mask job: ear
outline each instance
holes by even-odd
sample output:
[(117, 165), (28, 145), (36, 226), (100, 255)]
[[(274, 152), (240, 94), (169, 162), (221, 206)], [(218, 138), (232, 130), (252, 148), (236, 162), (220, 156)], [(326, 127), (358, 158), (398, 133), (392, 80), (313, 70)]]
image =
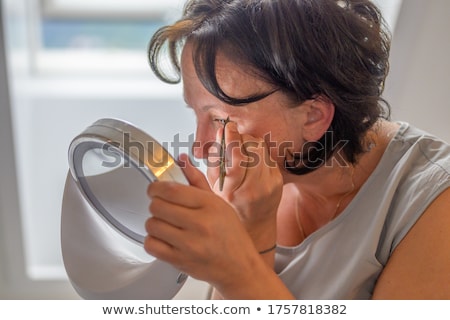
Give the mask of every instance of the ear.
[(306, 118), (306, 122), (304, 123), (304, 127), (303, 136), (306, 141), (318, 141), (325, 133), (329, 128), (332, 122), (334, 115), (335, 111), (335, 107), (329, 98), (322, 96), (317, 96), (312, 102), (309, 106), (307, 111)]

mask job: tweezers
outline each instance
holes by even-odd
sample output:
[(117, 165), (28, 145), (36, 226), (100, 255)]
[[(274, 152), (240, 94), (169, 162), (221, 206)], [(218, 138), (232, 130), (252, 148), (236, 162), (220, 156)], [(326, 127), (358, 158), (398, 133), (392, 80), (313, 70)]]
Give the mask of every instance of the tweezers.
[(223, 120), (218, 119), (217, 121), (222, 121), (223, 123), (223, 131), (221, 141), (220, 151), (219, 158), (220, 156), (219, 163), (219, 190), (222, 192), (226, 174), (226, 162), (225, 164), (226, 158), (225, 160), (226, 154), (225, 131), (225, 129), (226, 125), (230, 122), (230, 118), (228, 116), (227, 119)]

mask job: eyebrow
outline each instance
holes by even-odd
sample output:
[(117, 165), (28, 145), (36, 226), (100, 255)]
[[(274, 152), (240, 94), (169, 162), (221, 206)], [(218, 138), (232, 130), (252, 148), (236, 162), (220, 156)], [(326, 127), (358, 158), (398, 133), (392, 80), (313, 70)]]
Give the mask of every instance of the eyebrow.
[[(203, 106), (199, 109), (203, 112), (205, 112), (214, 107), (215, 106), (210, 105), (207, 105)], [(188, 103), (188, 102), (184, 95), (183, 94), (183, 99), (187, 108), (192, 109), (193, 109), (192, 105)]]

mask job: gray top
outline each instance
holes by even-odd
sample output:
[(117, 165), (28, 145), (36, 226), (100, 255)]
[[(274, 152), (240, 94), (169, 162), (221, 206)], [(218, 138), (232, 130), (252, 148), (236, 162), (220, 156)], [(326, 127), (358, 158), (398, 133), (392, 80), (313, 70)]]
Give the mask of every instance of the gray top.
[(388, 146), (377, 167), (352, 201), (338, 217), (312, 234), (296, 247), (277, 247), (275, 270), (297, 299), (370, 299), (377, 279), (394, 250), (432, 201), (446, 189), (450, 187), (450, 146), (437, 138), (405, 123), (401, 123), (401, 127)]

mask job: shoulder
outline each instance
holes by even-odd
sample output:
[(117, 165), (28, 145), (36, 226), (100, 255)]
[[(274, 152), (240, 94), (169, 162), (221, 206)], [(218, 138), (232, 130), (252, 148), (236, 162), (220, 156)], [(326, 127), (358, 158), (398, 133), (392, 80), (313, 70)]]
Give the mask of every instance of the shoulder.
[(401, 123), (401, 126), (392, 142), (398, 148), (400, 148), (405, 151), (405, 156), (419, 159), (425, 163), (436, 164), (449, 174), (450, 170), (450, 145), (441, 139), (427, 132), (405, 123)]
[(389, 201), (385, 229), (385, 248), (382, 261), (386, 260), (392, 254), (391, 250), (395, 248), (420, 217), (426, 210), (444, 190), (450, 187), (450, 145), (426, 132), (403, 122), (387, 148), (371, 182), (371, 190), (376, 189), (380, 195), (378, 201)]
[(450, 299), (450, 286), (446, 285), (450, 282), (450, 245), (450, 188), (447, 188), (431, 203), (393, 252), (376, 285), (373, 297), (381, 299)]
[(429, 178), (436, 179), (449, 179), (450, 175), (450, 145), (446, 142), (431, 134), (415, 127), (407, 123), (401, 122), (394, 133), (390, 132), (393, 136), (389, 141), (378, 164), (378, 171), (383, 170), (383, 175), (390, 178), (402, 176), (404, 178), (412, 177), (413, 179), (428, 180)]
[[(390, 199), (384, 224), (383, 232), (377, 250), (377, 258), (385, 267), (376, 286), (374, 297), (380, 298), (397, 297), (420, 297), (420, 291), (427, 296), (432, 293), (425, 294), (429, 285), (433, 287), (437, 282), (450, 281), (445, 275), (450, 275), (450, 258), (446, 258), (450, 247), (445, 244), (450, 243), (450, 147), (447, 143), (432, 135), (407, 124), (402, 125), (386, 151), (382, 177), (385, 182), (380, 184), (384, 192), (383, 200)], [(448, 269), (435, 272), (440, 267)]]

